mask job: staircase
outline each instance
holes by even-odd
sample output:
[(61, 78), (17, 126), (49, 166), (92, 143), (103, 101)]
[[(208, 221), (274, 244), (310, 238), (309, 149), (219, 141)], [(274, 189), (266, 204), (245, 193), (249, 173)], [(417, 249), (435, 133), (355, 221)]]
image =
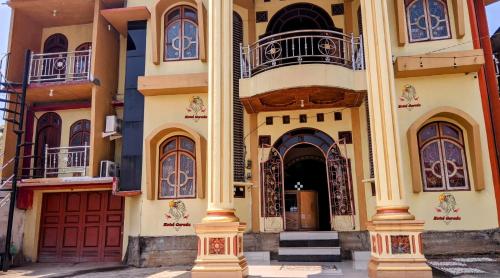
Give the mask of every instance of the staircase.
[(282, 262), (340, 262), (341, 260), (340, 243), (339, 242), (338, 233), (334, 231), (313, 231), (311, 232), (284, 232), (280, 233), (280, 238), (278, 256), (278, 260)]

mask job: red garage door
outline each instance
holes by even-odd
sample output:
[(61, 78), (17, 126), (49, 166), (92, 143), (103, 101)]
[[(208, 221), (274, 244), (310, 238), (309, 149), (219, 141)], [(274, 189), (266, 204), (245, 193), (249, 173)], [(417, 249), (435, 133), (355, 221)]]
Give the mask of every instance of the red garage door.
[(112, 195), (110, 191), (98, 191), (96, 192), (81, 192), (49, 193), (43, 194), (43, 200), (40, 227), (39, 250), (38, 262), (78, 262), (101, 261), (121, 261), (123, 214), (124, 203), (123, 198)]

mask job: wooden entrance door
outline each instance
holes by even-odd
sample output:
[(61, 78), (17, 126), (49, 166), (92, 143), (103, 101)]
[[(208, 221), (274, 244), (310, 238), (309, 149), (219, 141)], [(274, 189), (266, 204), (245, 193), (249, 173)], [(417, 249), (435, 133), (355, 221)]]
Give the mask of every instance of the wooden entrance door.
[[(37, 128), (35, 147), (35, 166), (34, 177), (42, 177), (44, 173), (45, 157), (45, 151), (47, 145), (49, 148), (60, 147), (61, 139), (61, 125), (62, 121), (60, 117), (57, 113), (49, 112), (42, 115), (38, 121)], [(49, 177), (52, 175), (48, 175)]]
[(285, 212), (286, 230), (290, 231), (311, 230), (316, 230), (319, 228), (318, 209), (318, 197), (316, 191), (303, 190), (299, 191), (286, 191), (285, 196), (285, 206), (286, 210)]
[(318, 199), (317, 201), (318, 196), (316, 191), (299, 191), (299, 200), (300, 222), (300, 230), (318, 230)]
[(40, 224), (38, 262), (88, 262), (121, 261), (123, 216), (124, 203), (123, 198), (112, 195), (110, 191), (96, 191), (88, 192), (44, 193)]

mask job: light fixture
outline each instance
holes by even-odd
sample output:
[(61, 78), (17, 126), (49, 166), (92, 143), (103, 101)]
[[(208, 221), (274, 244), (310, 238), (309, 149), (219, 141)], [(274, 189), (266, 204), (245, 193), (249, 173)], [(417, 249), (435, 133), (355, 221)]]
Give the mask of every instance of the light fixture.
[(304, 100), (300, 100), (300, 107), (303, 108), (304, 108), (305, 104), (304, 106)]
[(49, 97), (53, 97), (54, 90), (52, 89), (50, 89), (49, 93)]
[(57, 15), (57, 10), (54, 9), (52, 12), (53, 17), (56, 17)]

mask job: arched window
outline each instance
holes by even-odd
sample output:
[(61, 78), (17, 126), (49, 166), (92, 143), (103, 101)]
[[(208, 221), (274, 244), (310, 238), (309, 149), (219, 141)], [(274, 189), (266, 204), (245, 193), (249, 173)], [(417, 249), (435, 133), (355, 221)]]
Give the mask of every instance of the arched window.
[(196, 9), (189, 6), (178, 6), (166, 13), (164, 20), (165, 24), (165, 32), (164, 37), (165, 41), (164, 48), (164, 61), (198, 59), (199, 55), (198, 36), (198, 21)]
[(87, 42), (78, 46), (75, 50), (74, 72), (75, 78), (77, 78), (88, 77), (90, 68), (90, 60), (91, 58), (90, 51), (92, 44), (91, 42)]
[(50, 36), (45, 40), (44, 45), (44, 53), (52, 53), (67, 52), (68, 50), (68, 42), (67, 38), (63, 34), (57, 33)]
[(196, 198), (196, 171), (195, 142), (189, 138), (184, 136), (175, 136), (167, 139), (160, 145), (159, 156), (159, 199), (180, 198)]
[(70, 128), (70, 133), (69, 146), (84, 146), (85, 144), (89, 145), (90, 141), (90, 121), (85, 119), (81, 120), (79, 120), (74, 123)]
[(445, 0), (405, 0), (406, 6), (407, 25), (409, 30), (409, 38), (410, 42), (414, 42), (445, 39), (451, 38), (450, 26), (449, 21), (447, 5)]
[[(70, 129), (69, 147), (90, 146), (90, 121), (85, 119), (79, 120), (72, 124)], [(74, 152), (71, 157), (70, 161), (72, 166), (81, 166), (84, 164), (82, 163), (84, 160), (87, 167), (89, 164), (89, 157), (90, 153), (88, 147), (84, 153), (84, 148), (74, 148), (70, 151)]]
[(455, 125), (447, 122), (433, 122), (420, 129), (418, 133), (418, 139), (420, 158), (424, 187), (424, 191), (468, 190), (470, 189), (465, 151), (463, 134), (461, 129)]

